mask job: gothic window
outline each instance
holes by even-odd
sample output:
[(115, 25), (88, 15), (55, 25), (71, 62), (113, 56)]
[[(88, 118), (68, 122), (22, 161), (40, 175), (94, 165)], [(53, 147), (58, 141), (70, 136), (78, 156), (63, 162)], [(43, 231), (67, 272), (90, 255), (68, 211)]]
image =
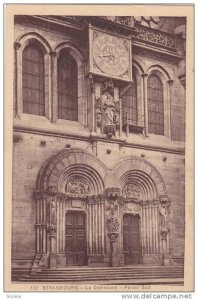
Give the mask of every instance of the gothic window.
[(78, 71), (77, 64), (73, 57), (65, 51), (64, 52), (63, 50), (58, 59), (58, 118), (61, 119), (69, 120), (78, 121)]
[(163, 92), (163, 85), (160, 78), (159, 77), (155, 75), (151, 75), (148, 79), (148, 132), (151, 133), (162, 135), (164, 135), (164, 111)]
[(29, 45), (24, 49), (22, 58), (23, 78), (23, 112), (28, 114), (39, 115), (45, 115), (45, 106), (44, 83), (44, 56), (41, 50), (37, 46), (33, 45)]
[(128, 124), (133, 125), (137, 125), (137, 87), (137, 82), (135, 76), (133, 76), (133, 81), (132, 86), (128, 91), (123, 97), (123, 107), (124, 119), (127, 118), (127, 120)]

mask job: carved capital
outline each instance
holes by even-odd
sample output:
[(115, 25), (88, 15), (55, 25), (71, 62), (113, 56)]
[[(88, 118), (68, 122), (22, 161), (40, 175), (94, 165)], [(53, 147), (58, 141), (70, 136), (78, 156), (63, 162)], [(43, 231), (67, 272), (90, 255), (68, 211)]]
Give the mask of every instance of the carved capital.
[(39, 200), (43, 199), (43, 192), (40, 190), (35, 190), (33, 195), (34, 195), (35, 200)]
[(171, 79), (167, 81), (170, 87), (171, 86), (172, 86), (174, 82), (174, 80), (171, 80)]
[(143, 79), (146, 78), (147, 78), (148, 74), (144, 73), (141, 74), (141, 75)]
[(57, 230), (56, 226), (51, 225), (47, 227), (47, 230), (50, 236), (51, 237), (55, 237), (56, 235), (56, 230)]
[(21, 47), (21, 43), (17, 42), (14, 42), (14, 49), (17, 50)]
[(49, 196), (53, 196), (57, 195), (58, 191), (56, 186), (49, 186), (48, 189), (48, 194)]
[(171, 202), (171, 201), (168, 197), (167, 195), (161, 195), (160, 198), (160, 203), (162, 204), (166, 204), (166, 206), (169, 206)]
[(51, 57), (51, 58), (55, 58), (57, 54), (57, 52), (55, 51), (50, 51), (49, 54)]

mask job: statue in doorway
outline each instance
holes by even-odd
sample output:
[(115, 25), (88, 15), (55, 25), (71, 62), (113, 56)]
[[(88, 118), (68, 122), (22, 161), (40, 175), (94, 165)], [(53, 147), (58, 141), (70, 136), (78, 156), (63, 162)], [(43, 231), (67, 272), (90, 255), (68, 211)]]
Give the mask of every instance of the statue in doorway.
[(161, 217), (161, 230), (164, 231), (168, 230), (168, 225), (167, 227), (168, 221), (168, 215), (167, 206), (166, 204), (162, 204), (159, 206), (159, 210)]
[(50, 201), (50, 225), (56, 225), (56, 200), (52, 197)]

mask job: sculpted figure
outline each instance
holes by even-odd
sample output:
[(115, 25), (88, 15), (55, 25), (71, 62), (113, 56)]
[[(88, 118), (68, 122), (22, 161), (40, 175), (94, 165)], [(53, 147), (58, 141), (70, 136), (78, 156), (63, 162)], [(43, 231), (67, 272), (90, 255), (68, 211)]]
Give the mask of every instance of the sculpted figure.
[(56, 201), (53, 197), (50, 202), (50, 213), (51, 219), (50, 217), (51, 225), (56, 225)]
[(168, 219), (168, 215), (167, 208), (165, 204), (163, 204), (159, 206), (159, 211), (161, 215), (161, 230), (165, 230), (169, 229), (167, 227)]

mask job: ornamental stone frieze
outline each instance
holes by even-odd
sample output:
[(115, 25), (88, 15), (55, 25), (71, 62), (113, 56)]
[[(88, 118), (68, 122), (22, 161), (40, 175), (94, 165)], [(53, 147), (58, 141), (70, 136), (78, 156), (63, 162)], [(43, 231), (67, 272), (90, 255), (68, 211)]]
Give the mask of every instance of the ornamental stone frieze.
[(131, 27), (131, 29), (134, 25), (134, 17), (130, 16), (99, 16), (98, 18), (114, 23), (129, 27)]
[(140, 25), (136, 25), (135, 28), (135, 40), (143, 41), (144, 42), (158, 46), (164, 47), (178, 53), (178, 54), (183, 55), (184, 53), (185, 46), (184, 41), (183, 39), (175, 35), (157, 30), (147, 27)]

